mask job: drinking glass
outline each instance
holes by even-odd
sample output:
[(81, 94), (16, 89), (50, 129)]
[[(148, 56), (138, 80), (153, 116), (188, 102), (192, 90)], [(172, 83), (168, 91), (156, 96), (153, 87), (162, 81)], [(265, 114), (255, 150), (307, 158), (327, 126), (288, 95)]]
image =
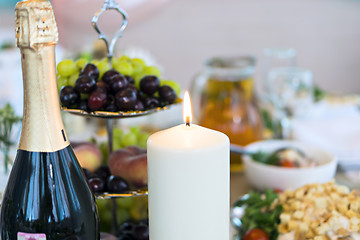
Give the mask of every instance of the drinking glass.
[(264, 56), (263, 55), (262, 72), (262, 78), (264, 83), (266, 83), (269, 71), (274, 68), (285, 67), (295, 67), (296, 65), (296, 56), (297, 54), (295, 49), (293, 48), (265, 48), (263, 52)]
[(268, 47), (263, 50), (263, 55), (260, 63), (261, 67), (261, 81), (258, 82), (259, 86), (258, 88), (261, 107), (268, 117), (266, 121), (265, 119), (266, 126), (270, 131), (273, 138), (277, 138), (281, 137), (281, 127), (274, 110), (274, 106), (272, 105), (268, 95), (269, 90), (267, 89), (268, 85), (268, 75), (271, 70), (275, 68), (284, 67), (296, 67), (296, 58), (297, 54), (295, 48), (283, 47)]
[(280, 119), (281, 129), (281, 137), (287, 139), (292, 139), (292, 129), (291, 122), (292, 118), (304, 116), (313, 103), (313, 74), (309, 70), (296, 67), (284, 67), (282, 68), (275, 68), (270, 71), (268, 75), (266, 88), (268, 97), (275, 110), (275, 116)]

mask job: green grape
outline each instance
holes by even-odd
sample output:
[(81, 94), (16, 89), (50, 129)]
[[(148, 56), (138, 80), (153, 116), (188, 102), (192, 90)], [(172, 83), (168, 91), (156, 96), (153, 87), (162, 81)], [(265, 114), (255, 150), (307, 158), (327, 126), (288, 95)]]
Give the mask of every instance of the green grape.
[(144, 219), (148, 217), (148, 205), (147, 196), (143, 196), (145, 197), (139, 197), (135, 198), (135, 204), (130, 210), (131, 219), (138, 220)]
[(133, 72), (132, 77), (133, 77), (138, 74), (142, 73), (143, 70), (146, 65), (144, 61), (142, 59), (138, 58), (133, 58), (131, 62), (131, 64), (133, 68)]
[(141, 64), (144, 68), (146, 65), (145, 61), (140, 58), (134, 58), (130, 60), (133, 62), (135, 62)]
[(91, 61), (92, 57), (92, 56), (91, 52), (85, 52), (81, 54), (80, 57), (81, 58), (86, 59), (89, 63)]
[(150, 135), (149, 133), (140, 133), (138, 136), (138, 146), (142, 148), (147, 148), (147, 141)]
[(77, 70), (77, 69), (76, 65), (74, 61), (69, 59), (68, 59), (61, 61), (57, 66), (57, 72), (63, 77), (68, 77), (75, 73)]
[(105, 142), (101, 142), (99, 148), (102, 154), (103, 158), (105, 164), (107, 164), (109, 153), (109, 149), (108, 144), (105, 140)]
[(130, 197), (126, 197), (124, 198), (120, 198), (116, 199), (117, 205), (120, 208), (128, 209), (132, 207), (135, 203), (135, 202), (134, 198)]
[(141, 212), (137, 209), (135, 208), (131, 208), (130, 211), (130, 215), (132, 219), (136, 221), (140, 221), (142, 218), (143, 220)]
[(128, 133), (124, 135), (122, 141), (122, 145), (125, 147), (130, 146), (137, 145), (137, 137), (134, 133), (130, 132), (128, 132)]
[(130, 61), (131, 60), (130, 57), (129, 57), (125, 55), (121, 55), (123, 56), (119, 57), (119, 61)]
[(96, 200), (96, 202), (98, 210), (100, 222), (100, 230), (106, 232), (111, 231), (112, 217), (111, 205), (110, 204), (111, 202), (112, 201), (100, 199), (102, 200)]
[(127, 75), (131, 76), (133, 72), (133, 70), (132, 65), (127, 61), (122, 61), (124, 60), (120, 61), (114, 66), (114, 68), (115, 70), (123, 74), (123, 75)]
[(143, 73), (145, 75), (156, 75), (154, 76), (160, 77), (161, 75), (161, 73), (158, 67), (154, 66), (146, 66), (145, 68), (144, 66)]
[(113, 150), (117, 150), (123, 147), (122, 141), (124, 134), (124, 133), (121, 129), (117, 128), (116, 127), (113, 131)]
[(100, 226), (101, 232), (109, 232), (111, 231), (112, 221), (112, 213), (109, 208), (104, 211), (98, 211), (99, 213)]
[(60, 92), (61, 88), (68, 85), (68, 78), (60, 76), (58, 76), (57, 79), (57, 87), (59, 92)]
[(97, 59), (93, 59), (95, 60), (92, 60), (89, 62), (95, 65), (96, 65), (101, 61)]
[(89, 95), (91, 94), (86, 94), (80, 93), (80, 98), (81, 100), (85, 100), (89, 99)]
[(140, 81), (145, 75), (146, 77), (146, 74), (140, 73), (141, 74), (136, 75), (133, 77), (135, 82), (134, 85), (137, 89), (140, 89)]
[(122, 139), (122, 138), (124, 135), (124, 133), (122, 129), (118, 128), (114, 128), (113, 133), (113, 137), (115, 141), (115, 137), (117, 139)]
[(76, 80), (79, 78), (79, 74), (78, 72), (74, 74), (69, 77), (68, 81), (68, 85), (69, 85), (74, 87), (75, 85)]
[(123, 142), (118, 141), (114, 141), (113, 144), (113, 151), (114, 151), (124, 148), (123, 144), (121, 143)]
[(107, 200), (101, 199), (97, 199), (96, 202), (98, 209), (99, 210), (104, 210), (104, 211), (110, 207), (110, 204), (111, 202)]
[(177, 96), (179, 96), (181, 92), (181, 87), (179, 83), (175, 81), (171, 80), (161, 80), (160, 82), (160, 86), (166, 85), (169, 86), (174, 89), (175, 92)]
[(133, 72), (131, 76), (132, 77), (134, 78), (136, 75), (141, 74), (143, 70), (143, 66), (139, 65), (139, 63), (131, 63), (133, 70)]
[(131, 126), (130, 128), (130, 132), (131, 132), (138, 136), (140, 132), (140, 128), (137, 126)]
[(113, 57), (111, 61), (112, 65), (112, 67), (114, 70), (116, 65), (117, 66), (119, 64), (120, 60), (120, 58), (117, 58)]
[(84, 68), (88, 62), (88, 60), (84, 58), (80, 58), (75, 62), (78, 69), (80, 70), (84, 69)]
[(124, 222), (125, 221), (129, 220), (131, 216), (130, 215), (129, 211), (126, 209), (121, 208), (117, 208), (116, 212), (117, 214), (117, 223), (120, 224)]
[(108, 63), (107, 59), (105, 58), (104, 60), (100, 61), (97, 65), (97, 66), (99, 70), (99, 79), (101, 79), (104, 73), (112, 68), (110, 66)]

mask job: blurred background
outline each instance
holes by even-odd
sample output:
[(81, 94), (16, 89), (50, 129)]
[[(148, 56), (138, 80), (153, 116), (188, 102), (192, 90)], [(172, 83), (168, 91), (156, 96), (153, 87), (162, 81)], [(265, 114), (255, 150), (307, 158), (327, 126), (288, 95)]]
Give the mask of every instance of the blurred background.
[[(125, 52), (135, 54), (147, 61), (148, 65), (155, 65), (160, 67), (162, 79), (170, 79), (180, 84), (183, 91), (198, 85), (200, 92), (192, 93), (195, 117), (199, 124), (225, 132), (229, 135), (233, 143), (244, 145), (263, 138), (275, 137), (290, 138), (288, 131), (294, 131), (295, 139), (311, 142), (318, 145), (326, 144), (325, 148), (332, 149), (327, 140), (338, 139), (337, 146), (342, 145), (341, 152), (349, 152), (349, 145), (356, 160), (360, 159), (360, 148), (355, 140), (350, 144), (348, 139), (358, 139), (360, 128), (355, 126), (354, 116), (359, 118), (360, 91), (360, 0), (274, 0), (270, 1), (258, 0), (117, 0), (118, 5), (127, 12), (129, 23), (115, 49), (115, 56), (120, 56)], [(91, 18), (103, 5), (103, 0), (52, 0), (59, 32), (59, 43), (57, 47), (57, 63), (66, 58), (77, 59), (81, 54), (93, 52), (98, 35), (91, 26)], [(0, 0), (0, 106), (10, 101), (18, 115), (22, 115), (22, 84), (19, 51), (15, 48), (14, 27), (14, 8), (17, 0)], [(235, 76), (237, 83), (226, 86), (224, 82), (230, 76), (215, 76), (220, 85), (214, 85), (217, 92), (211, 93), (206, 82), (214, 76), (205, 76), (205, 61), (215, 57), (236, 57), (249, 55), (254, 57), (245, 72), (250, 69), (250, 76)], [(127, 119), (122, 120), (121, 124), (155, 125), (158, 129), (181, 123), (181, 106), (177, 105), (171, 109), (145, 118)], [(270, 84), (268, 74), (271, 69), (280, 66), (292, 67), (296, 66), (309, 71), (310, 75), (301, 83), (294, 81), (287, 87), (275, 73)], [(99, 18), (99, 26), (109, 37), (118, 30), (122, 21), (121, 16), (114, 11), (108, 11)], [(63, 118), (69, 132), (84, 130), (85, 126), (77, 116), (79, 124), (72, 124), (75, 117)], [(328, 102), (318, 102), (324, 94), (341, 98), (336, 101), (347, 104), (335, 107)], [(300, 110), (308, 110), (311, 104), (312, 110), (304, 122), (305, 114), (296, 114)], [(219, 98), (214, 101), (206, 98), (215, 94)], [(337, 131), (329, 131), (334, 125), (338, 126)], [(228, 103), (221, 97), (227, 95)]]
[[(203, 67), (204, 60), (214, 56), (249, 54), (255, 55), (257, 59), (255, 80), (259, 85), (262, 65), (263, 49), (267, 47), (291, 47), (297, 50), (297, 65), (313, 70), (315, 83), (325, 90), (336, 94), (353, 93), (360, 93), (360, 27), (360, 0), (304, 0), (300, 1), (276, 0), (269, 1), (261, 0), (180, 0), (118, 0), (119, 4), (129, 13), (129, 24), (117, 46), (120, 50), (127, 47), (137, 47), (149, 51), (163, 67), (166, 76), (180, 82), (183, 88), (188, 88), (192, 79)], [(52, 0), (60, 32), (60, 45), (67, 55), (91, 49), (93, 42), (97, 36), (91, 26), (90, 21), (92, 16), (101, 6), (103, 2), (99, 0)], [(11, 41), (14, 37), (14, 8), (16, 1), (12, 0), (0, 0), (0, 27), (1, 39), (8, 37)], [(117, 18), (110, 15), (104, 18), (105, 27), (110, 31), (118, 26)]]
[[(360, 189), (360, 82), (360, 0), (160, 0), (115, 0), (128, 14), (128, 25), (116, 46), (115, 56), (120, 57), (125, 52), (145, 60), (148, 65), (156, 65), (161, 71), (161, 80), (173, 80), (181, 85), (182, 93), (187, 89), (198, 90), (191, 92), (196, 123), (227, 133), (232, 144), (243, 146), (256, 141), (273, 138), (293, 139), (325, 149), (337, 156), (343, 169), (358, 169), (345, 181), (354, 183)], [(91, 17), (103, 6), (103, 0), (51, 0), (59, 30), (59, 43), (57, 47), (57, 64), (67, 58), (77, 60), (81, 54), (92, 52), (96, 46), (97, 34), (91, 26)], [(14, 17), (15, 0), (0, 0), (0, 108), (10, 101), (17, 115), (22, 116), (22, 87), (21, 66), (19, 50), (15, 48)], [(113, 133), (113, 149), (117, 150), (134, 145), (145, 148), (148, 136), (155, 131), (182, 123), (181, 103), (165, 111), (143, 117), (117, 120)], [(62, 111), (66, 130), (72, 142), (88, 141), (93, 145), (87, 152), (99, 149), (95, 169), (106, 162), (109, 156), (106, 123), (98, 119), (72, 115)], [(146, 203), (118, 202), (118, 216), (125, 216), (119, 223), (130, 217), (139, 220), (144, 218), (143, 211), (131, 210), (146, 208)], [(115, 12), (106, 12), (99, 21), (99, 26), (109, 36), (121, 26), (122, 18)], [(241, 157), (233, 154), (231, 158), (231, 171), (241, 173), (243, 169)], [(110, 211), (101, 211), (102, 231), (109, 228), (111, 221)], [(10, 155), (14, 156), (20, 129), (18, 125), (13, 135), (8, 137), (11, 141), (13, 150)], [(296, 71), (269, 71), (278, 66), (299, 67)], [(78, 77), (78, 70), (71, 76), (62, 76), (59, 70), (57, 83), (61, 82), (61, 77), (69, 83), (73, 76)], [(3, 176), (0, 163), (0, 193), (5, 187), (7, 175)], [(5, 123), (1, 117), (8, 116), (0, 109), (0, 124)], [(111, 207), (97, 204), (100, 210)], [(129, 213), (123, 211), (124, 205), (128, 205)], [(82, 168), (90, 169), (86, 164), (85, 158)], [(146, 165), (142, 165), (142, 170), (146, 173)]]

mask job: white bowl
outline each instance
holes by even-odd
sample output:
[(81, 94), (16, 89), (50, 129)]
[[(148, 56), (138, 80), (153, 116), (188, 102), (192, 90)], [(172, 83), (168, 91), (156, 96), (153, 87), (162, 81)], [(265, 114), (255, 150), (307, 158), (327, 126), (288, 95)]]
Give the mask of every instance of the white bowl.
[(267, 140), (263, 141), (255, 142), (246, 146), (245, 150), (253, 152), (261, 151), (270, 153), (280, 148), (287, 147), (295, 147), (304, 152), (312, 161), (316, 162), (317, 165), (313, 167), (301, 168), (287, 168), (255, 162), (250, 156), (244, 156), (243, 158), (246, 177), (252, 186), (259, 190), (270, 189), (282, 190), (291, 189), (295, 189), (306, 184), (315, 183), (324, 183), (332, 180), (335, 176), (337, 165), (337, 158), (329, 153), (318, 148), (300, 142), (283, 140)]

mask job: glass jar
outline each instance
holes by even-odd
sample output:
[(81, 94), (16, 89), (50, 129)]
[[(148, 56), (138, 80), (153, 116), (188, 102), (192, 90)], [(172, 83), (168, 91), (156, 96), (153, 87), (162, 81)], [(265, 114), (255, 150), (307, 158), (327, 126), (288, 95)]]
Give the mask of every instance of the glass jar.
[[(229, 137), (231, 143), (243, 146), (262, 138), (262, 120), (260, 112), (256, 104), (253, 87), (254, 85), (255, 61), (254, 57), (248, 56), (241, 56), (239, 57), (217, 57), (206, 61), (205, 68), (194, 80), (191, 87), (191, 92), (195, 116), (195, 122), (202, 126), (223, 132)], [(230, 165), (232, 171), (242, 171), (242, 162), (240, 156), (232, 155)]]

